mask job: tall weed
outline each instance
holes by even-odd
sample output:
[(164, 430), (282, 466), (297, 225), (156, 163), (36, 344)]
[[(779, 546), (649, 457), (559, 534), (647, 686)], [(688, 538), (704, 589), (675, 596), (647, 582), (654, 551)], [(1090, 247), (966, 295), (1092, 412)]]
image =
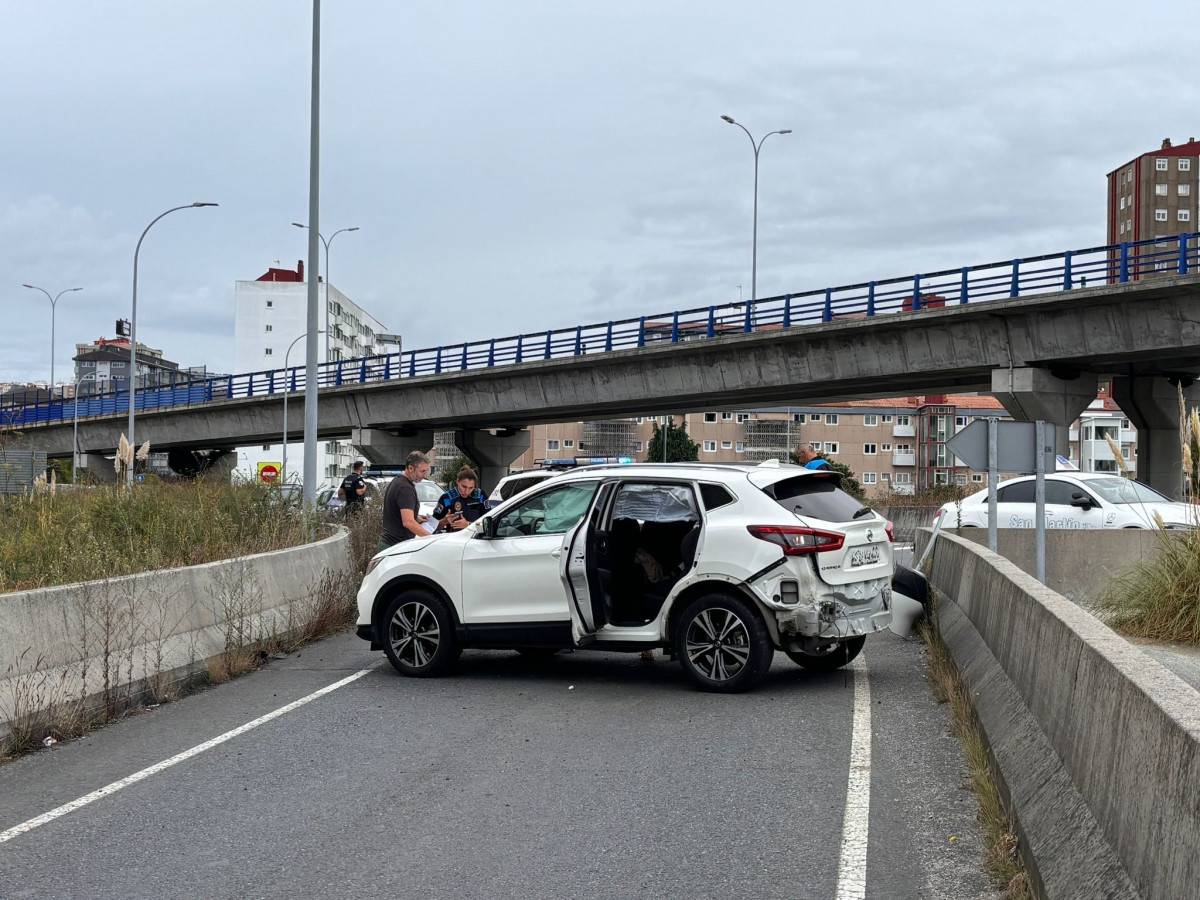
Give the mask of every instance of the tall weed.
[(1110, 627), (1130, 635), (1163, 641), (1200, 645), (1200, 528), (1185, 531), (1159, 530), (1159, 552), (1156, 557), (1141, 562), (1112, 579), (1100, 604), (1100, 609)]

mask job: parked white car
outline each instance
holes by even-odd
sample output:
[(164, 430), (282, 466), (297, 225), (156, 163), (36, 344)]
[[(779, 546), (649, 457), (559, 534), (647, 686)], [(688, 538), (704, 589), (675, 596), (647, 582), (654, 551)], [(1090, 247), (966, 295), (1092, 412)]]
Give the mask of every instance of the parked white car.
[[(1157, 527), (1156, 514), (1169, 530), (1197, 527), (1200, 509), (1192, 504), (1175, 502), (1144, 484), (1120, 476), (1102, 473), (1058, 472), (1045, 475), (1045, 522), (1047, 528), (1070, 529), (1147, 529)], [(1035, 476), (1025, 476), (1001, 482), (997, 491), (997, 528), (1034, 528), (1035, 524)], [(942, 506), (934, 518), (945, 518), (942, 528), (971, 527), (988, 528), (988, 495), (986, 488), (963, 499), (960, 504), (948, 503)]]
[(696, 464), (591, 466), (559, 475), (507, 501), (464, 531), (405, 541), (375, 556), (358, 594), (358, 634), (384, 653), (402, 675), (427, 676), (444, 672), (466, 647), (510, 648), (529, 654), (549, 654), (566, 647), (633, 652), (668, 647), (699, 688), (727, 693), (749, 689), (766, 673), (777, 648), (804, 667), (826, 671), (846, 664), (860, 652), (867, 635), (887, 628), (891, 618), (892, 543), (890, 523), (840, 489), (841, 474), (776, 463), (757, 466)]
[(497, 507), (507, 500), (529, 488), (561, 473), (561, 470), (533, 470), (521, 472), (505, 476), (498, 482), (487, 499), (486, 505), (489, 509)]

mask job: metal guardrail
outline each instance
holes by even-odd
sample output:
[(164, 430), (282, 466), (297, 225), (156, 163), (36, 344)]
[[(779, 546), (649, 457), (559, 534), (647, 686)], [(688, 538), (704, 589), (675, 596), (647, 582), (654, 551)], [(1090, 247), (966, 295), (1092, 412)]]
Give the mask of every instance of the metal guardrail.
[[(1187, 234), (1160, 239), (1116, 244), (760, 299), (755, 302), (704, 307), (575, 327), (319, 364), (319, 387), (361, 384), (643, 347), (648, 345), (705, 339), (730, 334), (772, 331), (836, 320), (917, 312), (928, 309), (1071, 290), (1090, 286), (1125, 283), (1159, 274), (1186, 275), (1200, 272), (1200, 234)], [(216, 377), (182, 386), (139, 389), (135, 403), (138, 410), (198, 405), (220, 400), (302, 391), (305, 386), (305, 366)], [(29, 404), (14, 399), (0, 404), (0, 428), (23, 427), (128, 412), (128, 390), (71, 399), (41, 399)]]

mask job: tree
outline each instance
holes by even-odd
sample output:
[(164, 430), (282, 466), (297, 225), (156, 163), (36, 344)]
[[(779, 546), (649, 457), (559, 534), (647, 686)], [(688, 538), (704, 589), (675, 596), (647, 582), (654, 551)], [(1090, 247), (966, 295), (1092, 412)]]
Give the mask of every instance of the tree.
[[(698, 460), (699, 445), (690, 439), (687, 433), (686, 422), (678, 426), (671, 424), (666, 427), (667, 455), (665, 462), (693, 462)], [(663, 430), (656, 421), (653, 426), (653, 433), (647, 447), (646, 462), (664, 462), (663, 447)]]
[(463, 466), (469, 466), (479, 475), (479, 468), (464, 454), (460, 452), (443, 466), (439, 464), (436, 482), (443, 485), (447, 490), (454, 485), (458, 473)]
[[(864, 488), (857, 479), (854, 472), (849, 466), (834, 459), (829, 458), (823, 453), (818, 453), (817, 456), (828, 463), (833, 469), (842, 475), (841, 488), (865, 506), (868, 502)], [(791, 457), (793, 462), (801, 464), (793, 450)]]

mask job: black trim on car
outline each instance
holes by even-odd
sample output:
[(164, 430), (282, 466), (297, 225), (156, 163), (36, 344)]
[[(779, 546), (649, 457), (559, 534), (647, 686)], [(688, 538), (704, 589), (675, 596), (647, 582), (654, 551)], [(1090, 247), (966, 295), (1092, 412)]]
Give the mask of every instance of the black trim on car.
[(571, 622), (567, 620), (545, 622), (491, 623), (456, 626), (457, 636), (464, 647), (483, 647), (507, 649), (522, 647), (569, 647), (573, 645)]
[(782, 556), (757, 572), (745, 579), (743, 583), (748, 584), (752, 583), (779, 567), (785, 564), (787, 560), (787, 556)]

